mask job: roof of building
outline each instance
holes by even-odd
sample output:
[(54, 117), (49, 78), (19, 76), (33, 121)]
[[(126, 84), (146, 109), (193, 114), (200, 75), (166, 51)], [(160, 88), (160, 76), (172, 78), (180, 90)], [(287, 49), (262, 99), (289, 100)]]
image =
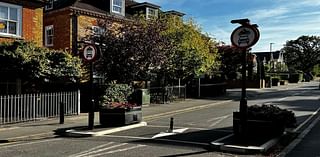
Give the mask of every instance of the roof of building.
[(162, 7), (159, 6), (151, 3), (145, 2), (141, 3), (139, 3), (133, 4), (128, 7), (132, 8), (143, 7), (148, 7), (158, 9)]
[(169, 10), (171, 11), (165, 11), (164, 14), (169, 14), (174, 15), (181, 16), (181, 17), (185, 15), (184, 13), (174, 10)]
[(253, 55), (254, 53), (257, 57), (257, 60), (263, 61), (265, 58), (267, 62), (271, 60), (271, 53), (273, 58), (274, 59), (278, 59), (280, 55), (280, 51), (274, 51), (272, 52), (253, 52)]

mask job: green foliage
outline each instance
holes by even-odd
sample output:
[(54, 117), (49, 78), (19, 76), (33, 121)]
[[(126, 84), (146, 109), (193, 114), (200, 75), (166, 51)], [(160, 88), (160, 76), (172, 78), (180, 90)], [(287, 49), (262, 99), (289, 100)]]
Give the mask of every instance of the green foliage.
[(216, 69), (218, 63), (215, 42), (207, 36), (202, 34), (199, 28), (192, 20), (185, 22), (180, 18), (173, 16), (166, 16), (162, 18), (150, 20), (146, 20), (138, 16), (132, 21), (123, 21), (118, 23), (110, 21), (104, 21), (100, 22), (100, 26), (105, 28), (106, 32), (99, 37), (93, 36), (87, 37), (91, 40), (101, 43), (102, 57), (97, 66), (98, 72), (106, 76), (107, 81), (111, 81), (116, 80), (120, 83), (129, 83), (135, 80), (151, 80), (155, 76), (166, 77), (166, 79), (175, 79), (179, 78), (183, 79), (193, 77), (202, 74), (212, 74)]
[(51, 51), (47, 53), (46, 52), (47, 63), (46, 61), (46, 66), (43, 67), (43, 76), (50, 80), (58, 80), (62, 78), (64, 79), (68, 79), (73, 82), (78, 79), (81, 75), (82, 70), (81, 69), (81, 62), (78, 57), (75, 57), (70, 54), (66, 52), (56, 51)]
[(126, 84), (109, 84), (107, 88), (105, 90), (101, 104), (101, 106), (111, 108), (114, 103), (118, 103), (123, 104), (128, 103), (132, 99), (131, 97), (134, 91), (132, 87)]
[(7, 79), (12, 79), (19, 78), (25, 80), (24, 84), (40, 84), (48, 81), (52, 83), (58, 81), (64, 82), (65, 83), (70, 81), (73, 82), (81, 76), (81, 60), (77, 57), (75, 57), (70, 54), (66, 52), (50, 50), (42, 47), (38, 47), (32, 42), (17, 41), (12, 43), (8, 43), (0, 45), (0, 71), (1, 75), (7, 77)]
[(311, 72), (314, 66), (320, 63), (320, 37), (318, 36), (302, 36), (295, 40), (293, 40), (287, 41), (287, 42), (282, 50), (282, 51), (286, 52), (284, 53), (284, 57), (286, 64), (287, 64), (289, 69), (297, 71), (299, 70), (305, 72), (303, 73), (307, 73)]
[(221, 64), (220, 69), (226, 77), (226, 79), (231, 80), (238, 79), (238, 75), (241, 70), (241, 68), (240, 70), (242, 60), (241, 59), (241, 52), (237, 49), (233, 47), (229, 46), (220, 46), (219, 49), (218, 53), (221, 55)]
[(174, 16), (170, 16), (163, 19), (167, 24), (167, 29), (163, 33), (170, 41), (173, 45), (173, 47), (168, 55), (168, 63), (164, 65), (164, 69), (167, 69), (166, 73), (173, 78), (170, 79), (175, 79), (179, 78), (184, 79), (189, 77), (198, 76), (204, 74), (212, 74), (216, 71), (219, 64), (217, 60), (218, 58), (216, 46), (216, 42), (208, 37), (208, 36), (201, 33), (201, 29), (195, 23), (192, 19), (185, 22), (180, 18)]
[(155, 20), (145, 20), (138, 18), (133, 21), (122, 21), (121, 23), (117, 23), (109, 21), (101, 21), (100, 26), (105, 28), (105, 33), (99, 37), (90, 36), (89, 39), (102, 44), (101, 49), (102, 56), (97, 65), (98, 72), (104, 75), (108, 81), (116, 80), (120, 83), (129, 83), (135, 80), (146, 80), (150, 79), (152, 73), (158, 70), (166, 62), (166, 54), (169, 52), (171, 45), (165, 37), (160, 33), (165, 29), (165, 25)]
[(282, 109), (274, 105), (262, 105), (260, 106), (258, 105), (248, 106), (248, 119), (261, 120), (272, 121), (273, 123), (282, 124), (286, 127), (293, 127), (296, 125), (296, 121), (295, 114), (291, 111), (284, 109)]
[(304, 76), (300, 73), (291, 73), (289, 76), (289, 82), (292, 83), (299, 83), (297, 82), (302, 81), (303, 77)]

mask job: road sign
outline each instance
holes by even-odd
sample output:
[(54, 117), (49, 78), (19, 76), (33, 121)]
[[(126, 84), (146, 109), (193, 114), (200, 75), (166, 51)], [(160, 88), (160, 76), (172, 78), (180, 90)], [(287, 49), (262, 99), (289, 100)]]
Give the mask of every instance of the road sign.
[(97, 57), (97, 53), (98, 55), (96, 47), (93, 45), (86, 45), (83, 50), (83, 59), (89, 62), (93, 62)]
[(259, 30), (254, 26), (247, 24), (249, 25), (243, 25), (237, 28), (232, 32), (231, 37), (231, 41), (233, 45), (239, 48), (248, 48), (256, 44), (259, 39), (260, 35)]

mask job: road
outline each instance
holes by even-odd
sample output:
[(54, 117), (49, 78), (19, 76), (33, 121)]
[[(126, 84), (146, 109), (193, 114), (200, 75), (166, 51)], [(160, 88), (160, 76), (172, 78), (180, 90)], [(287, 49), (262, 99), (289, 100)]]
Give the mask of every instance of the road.
[[(232, 113), (239, 110), (239, 102), (240, 90), (228, 90), (228, 96), (230, 99), (186, 109), (182, 109), (172, 112), (158, 114), (155, 116), (148, 116), (143, 119), (149, 124), (147, 126), (97, 137), (79, 138), (64, 138), (58, 137), (38, 140), (22, 141), (15, 143), (11, 143), (0, 146), (1, 157), (10, 157), (21, 156), (26, 157), (43, 156), (62, 157), (111, 156), (119, 157), (120, 156), (134, 157), (157, 156), (167, 157), (174, 156), (219, 156), (234, 156), (231, 154), (208, 151), (209, 143), (218, 139), (232, 134)], [(298, 84), (275, 89), (255, 90), (248, 90), (248, 105), (259, 104), (273, 104), (283, 108), (291, 109), (296, 115), (299, 127), (296, 129), (301, 129), (303, 124), (308, 124), (306, 123), (314, 113), (319, 110), (319, 97), (318, 82)], [(168, 132), (171, 117), (174, 117), (174, 130), (175, 134)]]

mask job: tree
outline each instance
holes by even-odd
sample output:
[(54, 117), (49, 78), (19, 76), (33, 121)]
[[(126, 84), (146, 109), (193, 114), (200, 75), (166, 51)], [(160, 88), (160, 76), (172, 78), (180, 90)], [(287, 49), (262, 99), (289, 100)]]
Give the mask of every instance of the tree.
[(166, 62), (167, 58), (166, 54), (169, 52), (171, 44), (168, 41), (166, 37), (160, 33), (167, 28), (164, 24), (156, 20), (147, 20), (139, 18), (132, 20), (125, 20), (121, 22), (109, 21), (111, 20), (100, 21), (100, 26), (104, 28), (105, 32), (100, 36), (92, 36), (88, 38), (93, 41), (98, 42), (102, 54), (101, 58), (97, 63), (97, 70), (100, 74), (104, 75), (107, 81), (117, 80), (118, 83), (129, 83), (135, 80), (149, 80), (153, 72), (159, 69)]
[(318, 36), (302, 36), (295, 40), (293, 40), (287, 41), (284, 47), (281, 51), (285, 52), (284, 53), (284, 59), (290, 71), (297, 70), (302, 72), (307, 73), (311, 72), (314, 66), (320, 63), (320, 37)]
[(167, 25), (167, 29), (164, 33), (173, 45), (169, 54), (168, 55), (168, 63), (164, 64), (163, 68), (168, 75), (169, 79), (186, 79), (191, 78), (204, 74), (212, 75), (217, 69), (219, 63), (217, 60), (217, 53), (216, 42), (208, 36), (201, 33), (201, 29), (195, 23), (192, 19), (185, 22), (180, 17), (172, 16), (167, 16), (163, 19)]
[(230, 80), (239, 79), (240, 69), (242, 61), (242, 56), (241, 58), (242, 53), (237, 49), (235, 47), (227, 46), (220, 46), (218, 52), (220, 54), (221, 58), (221, 63), (220, 70), (226, 78), (228, 80)]
[(217, 57), (215, 41), (210, 38), (206, 35), (202, 34), (199, 27), (191, 20), (185, 23), (181, 18), (173, 16), (162, 16), (161, 18), (150, 20), (145, 20), (145, 18), (136, 18), (132, 20), (125, 20), (118, 22), (108, 20), (100, 22), (100, 26), (105, 29), (105, 33), (100, 36), (91, 35), (88, 39), (98, 43), (102, 53), (102, 59), (97, 64), (97, 69), (100, 74), (103, 74), (108, 81), (116, 80), (120, 83), (129, 83), (135, 80), (149, 80), (157, 78), (162, 80), (183, 79), (201, 75), (202, 74), (212, 74), (217, 66)]
[(33, 42), (16, 41), (12, 43), (5, 43), (0, 45), (0, 72), (3, 80), (9, 80), (20, 79), (24, 82), (21, 83), (26, 87), (26, 90), (32, 91), (34, 87), (42, 84), (53, 83), (61, 83), (74, 82), (80, 78), (82, 72), (81, 65), (81, 60), (77, 57), (75, 57), (68, 53), (62, 51), (50, 50), (46, 48), (41, 47), (37, 47)]

